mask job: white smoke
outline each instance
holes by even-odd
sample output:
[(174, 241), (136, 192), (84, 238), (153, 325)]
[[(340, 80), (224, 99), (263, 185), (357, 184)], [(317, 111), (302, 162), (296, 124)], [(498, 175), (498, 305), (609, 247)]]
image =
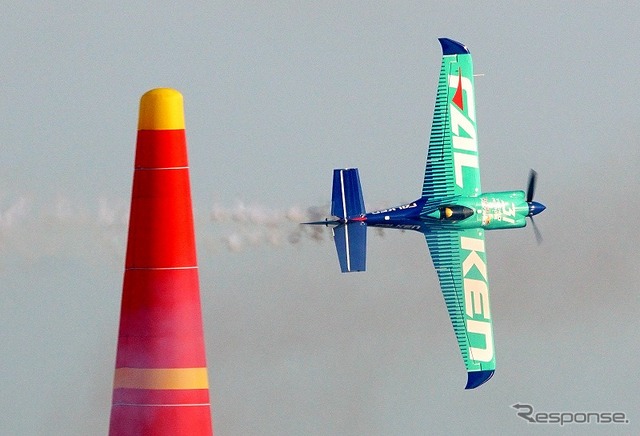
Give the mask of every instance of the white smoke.
[(28, 211), (28, 201), (25, 197), (20, 197), (4, 211), (0, 210), (0, 232), (4, 231), (9, 229), (20, 222), (27, 215)]
[[(322, 219), (327, 215), (319, 210), (328, 210), (328, 207), (310, 207), (306, 209), (297, 206), (281, 209), (276, 209), (254, 204), (246, 204), (241, 201), (237, 201), (234, 205), (229, 207), (219, 204), (214, 204), (208, 214), (209, 219), (205, 229), (208, 233), (221, 234), (218, 239), (226, 249), (232, 252), (239, 252), (249, 248), (262, 246), (279, 247), (286, 245), (297, 245), (305, 239), (316, 241), (321, 241), (324, 228), (320, 229), (302, 225), (300, 223)], [(207, 240), (206, 246), (215, 249), (216, 238), (209, 236)]]
[[(98, 197), (94, 201), (82, 202), (60, 195), (49, 200), (36, 201), (25, 196), (18, 196), (13, 199), (0, 201), (0, 256), (15, 256), (34, 259), (49, 255), (62, 254), (70, 256), (107, 256), (118, 263), (123, 259), (126, 248), (129, 213), (128, 200)], [(236, 252), (262, 247), (282, 248), (308, 241), (317, 242), (330, 239), (330, 232), (323, 226), (303, 226), (303, 222), (323, 220), (328, 214), (328, 206), (273, 208), (238, 201), (230, 206), (215, 204), (207, 211), (194, 210), (194, 218), (198, 224), (197, 233), (198, 245), (215, 252), (221, 251)]]

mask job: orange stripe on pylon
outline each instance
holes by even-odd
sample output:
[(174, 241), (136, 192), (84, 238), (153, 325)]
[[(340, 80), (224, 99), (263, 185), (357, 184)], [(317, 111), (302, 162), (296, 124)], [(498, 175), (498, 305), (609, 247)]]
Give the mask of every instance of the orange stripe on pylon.
[(114, 388), (145, 389), (157, 390), (162, 389), (170, 390), (183, 389), (208, 389), (207, 367), (193, 368), (116, 368), (114, 380)]

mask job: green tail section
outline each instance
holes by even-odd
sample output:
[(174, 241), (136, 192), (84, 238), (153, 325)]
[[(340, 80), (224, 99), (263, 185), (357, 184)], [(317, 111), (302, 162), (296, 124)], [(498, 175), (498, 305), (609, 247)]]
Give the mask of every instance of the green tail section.
[(443, 55), (438, 84), (437, 94), (422, 192), (422, 196), (430, 199), (457, 196), (475, 196), (481, 193), (478, 155), (473, 68), (472, 58), (465, 46), (450, 40), (442, 39)]

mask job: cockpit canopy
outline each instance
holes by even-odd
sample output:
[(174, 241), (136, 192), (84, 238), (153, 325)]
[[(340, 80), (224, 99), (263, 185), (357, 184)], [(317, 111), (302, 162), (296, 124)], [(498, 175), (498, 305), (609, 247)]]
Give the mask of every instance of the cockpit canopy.
[(440, 219), (450, 221), (461, 221), (468, 218), (474, 214), (474, 210), (470, 208), (464, 206), (456, 205), (449, 205), (447, 206), (442, 206), (439, 208), (440, 214)]

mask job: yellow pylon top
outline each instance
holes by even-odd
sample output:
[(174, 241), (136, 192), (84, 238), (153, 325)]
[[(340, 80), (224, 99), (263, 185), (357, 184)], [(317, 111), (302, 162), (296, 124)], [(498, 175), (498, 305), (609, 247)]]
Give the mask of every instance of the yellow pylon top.
[(146, 92), (141, 98), (139, 115), (138, 130), (176, 130), (185, 128), (183, 101), (183, 97), (181, 93), (174, 89), (168, 88), (157, 88)]

